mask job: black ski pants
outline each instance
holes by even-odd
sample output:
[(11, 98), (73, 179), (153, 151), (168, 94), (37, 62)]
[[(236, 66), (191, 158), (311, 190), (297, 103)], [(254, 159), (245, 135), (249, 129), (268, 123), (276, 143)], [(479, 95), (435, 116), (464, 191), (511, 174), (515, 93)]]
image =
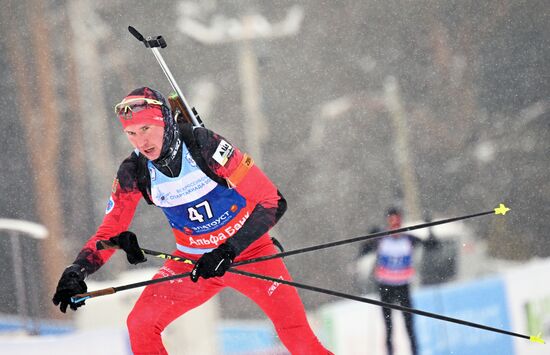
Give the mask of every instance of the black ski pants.
[[(409, 286), (408, 284), (402, 285), (391, 285), (379, 284), (379, 290), (381, 301), (388, 303), (397, 303), (405, 307), (412, 308), (411, 303)], [(386, 346), (388, 355), (393, 355), (392, 330), (393, 325), (392, 322), (392, 313), (390, 308), (384, 307), (382, 309), (386, 330)], [(413, 355), (417, 355), (417, 345), (413, 327), (413, 323), (412, 314), (406, 312), (402, 312), (404, 317), (406, 328), (408, 334), (411, 347), (411, 351)]]

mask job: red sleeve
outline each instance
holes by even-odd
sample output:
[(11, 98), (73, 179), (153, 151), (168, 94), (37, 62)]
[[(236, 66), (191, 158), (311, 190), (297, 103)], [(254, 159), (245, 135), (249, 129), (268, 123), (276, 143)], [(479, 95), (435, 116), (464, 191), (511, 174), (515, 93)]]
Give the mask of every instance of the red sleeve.
[(108, 239), (128, 229), (134, 215), (137, 206), (142, 196), (137, 187), (135, 176), (135, 168), (137, 160), (130, 156), (121, 165), (114, 181), (110, 197), (103, 221), (97, 230), (95, 234), (90, 237), (79, 253), (74, 263), (84, 267), (88, 275), (98, 270), (102, 265), (106, 263), (116, 250), (114, 249), (97, 251), (96, 245), (97, 241)]
[(276, 187), (268, 177), (264, 174), (262, 170), (253, 163), (253, 159), (228, 142), (225, 138), (213, 132), (203, 128), (198, 130), (196, 136), (200, 143), (202, 155), (210, 169), (217, 175), (227, 180), (242, 196), (267, 208), (277, 207), (278, 202), (281, 198)]
[(286, 210), (286, 201), (271, 180), (264, 174), (260, 168), (254, 165), (252, 159), (230, 143), (224, 138), (204, 128), (200, 128), (195, 135), (201, 149), (201, 153), (207, 164), (215, 174), (225, 179), (244, 197), (256, 205), (243, 227), (232, 237), (227, 241), (236, 251), (237, 255), (253, 242), (269, 231), (277, 222)]

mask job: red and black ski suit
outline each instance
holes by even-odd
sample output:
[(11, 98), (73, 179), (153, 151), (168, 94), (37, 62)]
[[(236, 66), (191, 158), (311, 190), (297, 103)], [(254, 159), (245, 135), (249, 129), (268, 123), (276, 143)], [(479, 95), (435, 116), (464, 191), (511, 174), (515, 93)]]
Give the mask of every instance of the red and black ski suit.
[[(74, 263), (85, 267), (88, 274), (93, 273), (113, 255), (113, 250), (96, 250), (96, 241), (108, 239), (128, 229), (139, 201), (143, 195), (163, 210), (173, 230), (176, 243), (174, 254), (196, 260), (203, 254), (224, 243), (229, 243), (237, 253), (235, 262), (277, 253), (268, 232), (286, 210), (286, 202), (275, 186), (254, 163), (252, 159), (218, 135), (204, 128), (191, 129), (184, 125), (182, 131), (191, 132), (193, 143), (182, 132), (181, 159), (181, 171), (177, 177), (166, 176), (151, 163), (135, 152), (121, 164), (115, 180), (103, 223), (85, 245)], [(320, 343), (309, 326), (303, 305), (295, 288), (280, 284), (229, 273), (221, 277), (200, 280), (196, 283), (187, 278), (146, 286), (126, 321), (134, 354), (167, 354), (161, 339), (161, 333), (173, 320), (210, 299), (225, 287), (231, 287), (253, 300), (272, 321), (281, 341), (292, 354), (325, 354), (329, 353)], [(281, 258), (237, 267), (243, 270), (286, 280), (291, 278)], [(157, 278), (191, 271), (193, 266), (185, 263), (168, 260), (153, 278)], [(148, 177), (146, 195), (142, 194), (143, 184), (138, 182), (143, 170)]]

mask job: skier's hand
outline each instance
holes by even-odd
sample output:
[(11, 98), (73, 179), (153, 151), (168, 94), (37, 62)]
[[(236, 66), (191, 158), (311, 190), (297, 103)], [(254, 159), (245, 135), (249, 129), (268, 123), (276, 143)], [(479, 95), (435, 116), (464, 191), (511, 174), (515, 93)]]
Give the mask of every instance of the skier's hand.
[(235, 257), (235, 253), (232, 247), (225, 243), (210, 252), (204, 254), (197, 262), (190, 275), (192, 282), (197, 282), (200, 276), (206, 279), (213, 277), (223, 276), (229, 268)]
[(67, 267), (64, 271), (59, 281), (54, 295), (52, 300), (55, 306), (60, 306), (61, 312), (65, 313), (68, 306), (73, 310), (76, 311), (78, 307), (85, 305), (84, 301), (74, 303), (71, 301), (71, 297), (77, 294), (84, 293), (87, 291), (87, 286), (84, 281), (85, 275), (83, 268), (78, 265), (74, 264)]
[(128, 262), (132, 264), (136, 264), (141, 263), (147, 261), (145, 256), (138, 243), (136, 235), (130, 231), (125, 231), (114, 237), (112, 237), (108, 240), (117, 245), (126, 252)]

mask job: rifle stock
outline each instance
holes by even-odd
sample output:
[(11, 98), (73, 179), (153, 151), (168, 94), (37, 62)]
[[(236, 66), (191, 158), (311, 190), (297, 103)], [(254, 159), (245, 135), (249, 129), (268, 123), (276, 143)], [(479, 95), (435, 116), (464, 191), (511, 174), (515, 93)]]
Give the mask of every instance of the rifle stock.
[(196, 119), (199, 123), (201, 127), (205, 127), (203, 123), (195, 108), (191, 108), (191, 113), (186, 108), (184, 103), (182, 99), (174, 92), (173, 92), (168, 96), (168, 100), (171, 108), (172, 114), (175, 120), (178, 121), (182, 119), (186, 122), (194, 125), (194, 121), (190, 114), (192, 113)]

